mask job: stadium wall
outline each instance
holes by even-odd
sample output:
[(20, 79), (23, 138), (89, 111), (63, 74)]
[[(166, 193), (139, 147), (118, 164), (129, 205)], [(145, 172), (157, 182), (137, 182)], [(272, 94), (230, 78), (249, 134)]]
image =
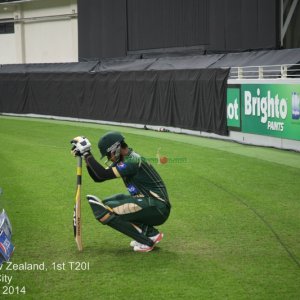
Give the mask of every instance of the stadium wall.
[[(89, 63), (74, 64), (16, 65), (3, 68), (0, 74), (0, 113), (26, 116), (74, 120), (107, 124), (140, 127), (146, 126), (150, 129), (159, 130), (163, 128), (175, 132), (229, 140), (247, 144), (266, 146), (300, 151), (300, 78), (256, 79), (228, 79), (228, 70), (221, 69), (152, 71), (110, 72), (86, 72), (90, 68), (94, 69), (94, 64)], [(249, 96), (246, 104), (245, 90), (252, 94), (255, 102), (249, 111)], [(269, 100), (272, 111), (268, 112), (266, 107)], [(245, 115), (245, 108), (248, 104), (248, 111)]]
[[(273, 147), (281, 149), (295, 150), (300, 152), (300, 117), (294, 107), (294, 119), (293, 116), (293, 93), (300, 95), (300, 79), (247, 79), (243, 80), (229, 79), (227, 86), (227, 124), (229, 127), (228, 136), (202, 130), (196, 130), (185, 128), (179, 125), (175, 127), (165, 122), (156, 123), (142, 122), (133, 119), (121, 120), (116, 120), (105, 117), (98, 117), (91, 114), (84, 117), (75, 111), (76, 104), (84, 107), (82, 100), (87, 90), (81, 90), (81, 85), (86, 85), (82, 82), (79, 84), (74, 78), (68, 82), (77, 85), (81, 92), (77, 94), (81, 99), (73, 98), (76, 94), (76, 90), (69, 94), (70, 101), (65, 104), (70, 109), (68, 114), (63, 113), (55, 108), (55, 103), (62, 102), (63, 97), (54, 97), (52, 102), (47, 105), (51, 108), (43, 112), (39, 109), (43, 108), (43, 99), (40, 104), (37, 98), (33, 101), (29, 101), (29, 96), (28, 92), (21, 94), (26, 90), (16, 91), (14, 84), (10, 84), (4, 83), (5, 88), (10, 88), (10, 99), (18, 99), (20, 100), (10, 101), (0, 95), (0, 114), (7, 115), (32, 117), (35, 118), (43, 118), (84, 122), (88, 122), (111, 125), (117, 125), (141, 128), (145, 128), (158, 131), (169, 131), (173, 132), (200, 136), (217, 139), (221, 139), (251, 145)], [(263, 124), (259, 121), (262, 116), (251, 116), (252, 120), (246, 131), (243, 130), (242, 105), (241, 86), (246, 86), (250, 85), (253, 92), (259, 89), (262, 97), (266, 97), (266, 92), (263, 96), (263, 90), (268, 92), (268, 86), (270, 91), (270, 98), (276, 99), (276, 95), (279, 100), (285, 99), (287, 103), (287, 110), (283, 120), (271, 118), (272, 123), (271, 134), (257, 134), (257, 127), (259, 123), (265, 127), (269, 124), (265, 121)], [(239, 89), (238, 93), (240, 98), (238, 113), (239, 119), (238, 126), (233, 126), (228, 114), (233, 115), (234, 109), (228, 109), (228, 104), (233, 103), (228, 97), (228, 89)], [(5, 109), (3, 105), (4, 101), (10, 105), (11, 109)], [(27, 88), (31, 87), (26, 80), (22, 82), (27, 84)], [(35, 105), (36, 100), (36, 107), (30, 110), (30, 105)], [(19, 96), (15, 98), (13, 93), (17, 93)], [(21, 101), (18, 97), (25, 95)], [(139, 110), (143, 106), (136, 105)], [(100, 104), (99, 109), (105, 107)], [(189, 116), (186, 110), (184, 115)], [(73, 88), (65, 90), (70, 92)], [(44, 89), (39, 88), (39, 93)], [(89, 109), (95, 109), (94, 105)], [(56, 79), (60, 82), (60, 77)]]
[(2, 3), (0, 6), (0, 22), (6, 22), (4, 21), (11, 18), (14, 23), (14, 32), (0, 34), (0, 64), (48, 63), (67, 62), (78, 62), (78, 40), (77, 17), (77, 0), (44, 0), (40, 1), (25, 2), (20, 4), (12, 3)]
[(201, 51), (238, 51), (248, 49), (278, 48), (279, 44), (278, 1), (270, 0), (253, 0), (249, 1), (229, 0), (167, 0), (161, 1), (139, 0), (88, 0), (78, 0), (79, 50), (79, 56), (82, 61), (98, 58), (119, 57), (135, 54), (143, 55), (147, 51), (160, 50), (165, 51), (177, 48), (181, 51), (186, 51), (192, 48)]
[(221, 135), (227, 135), (226, 114), (226, 85), (229, 69), (154, 70), (148, 71), (84, 72), (44, 72), (36, 68), (35, 72), (24, 72), (24, 66), (12, 66), (15, 68), (6, 68), (7, 72), (0, 70), (0, 113), (36, 114), (117, 122), (169, 126), (215, 133)]

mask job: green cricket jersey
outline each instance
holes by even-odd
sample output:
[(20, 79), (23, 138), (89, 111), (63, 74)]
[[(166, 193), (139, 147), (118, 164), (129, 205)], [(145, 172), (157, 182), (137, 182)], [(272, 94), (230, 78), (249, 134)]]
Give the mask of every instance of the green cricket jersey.
[(122, 178), (129, 192), (132, 196), (143, 197), (143, 196), (155, 198), (166, 203), (169, 207), (170, 205), (168, 195), (165, 185), (161, 177), (150, 163), (143, 157), (142, 157), (131, 149), (129, 149), (129, 154), (125, 157), (123, 161), (113, 165), (112, 169), (115, 175)]

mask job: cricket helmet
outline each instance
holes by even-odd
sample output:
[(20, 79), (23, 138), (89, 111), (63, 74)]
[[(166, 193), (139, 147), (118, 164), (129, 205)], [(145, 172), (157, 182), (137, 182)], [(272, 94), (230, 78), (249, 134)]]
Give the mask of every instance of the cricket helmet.
[(98, 147), (100, 151), (101, 155), (101, 159), (105, 157), (106, 155), (109, 159), (112, 152), (113, 153), (114, 153), (117, 158), (118, 159), (120, 155), (121, 142), (125, 139), (123, 135), (121, 133), (117, 132), (109, 132), (100, 138), (100, 139), (98, 143)]

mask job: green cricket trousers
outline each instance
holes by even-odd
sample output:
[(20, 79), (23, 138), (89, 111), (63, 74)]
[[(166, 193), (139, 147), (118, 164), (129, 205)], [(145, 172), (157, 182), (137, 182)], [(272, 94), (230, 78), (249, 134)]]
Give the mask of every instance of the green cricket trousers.
[(170, 208), (169, 204), (162, 201), (153, 197), (141, 197), (122, 194), (118, 194), (107, 198), (103, 200), (103, 203), (109, 207), (118, 215), (125, 221), (131, 222), (140, 228), (145, 235), (149, 237), (154, 236), (159, 232), (154, 226), (160, 225), (164, 223), (168, 218), (170, 213)]

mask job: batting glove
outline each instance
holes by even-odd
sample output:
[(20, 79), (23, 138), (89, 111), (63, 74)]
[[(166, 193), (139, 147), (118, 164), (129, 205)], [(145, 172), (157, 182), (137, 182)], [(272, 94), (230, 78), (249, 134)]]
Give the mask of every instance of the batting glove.
[(75, 137), (71, 142), (72, 146), (71, 153), (75, 156), (85, 156), (89, 154), (91, 149), (91, 144), (88, 139), (82, 136), (77, 136), (79, 137)]

